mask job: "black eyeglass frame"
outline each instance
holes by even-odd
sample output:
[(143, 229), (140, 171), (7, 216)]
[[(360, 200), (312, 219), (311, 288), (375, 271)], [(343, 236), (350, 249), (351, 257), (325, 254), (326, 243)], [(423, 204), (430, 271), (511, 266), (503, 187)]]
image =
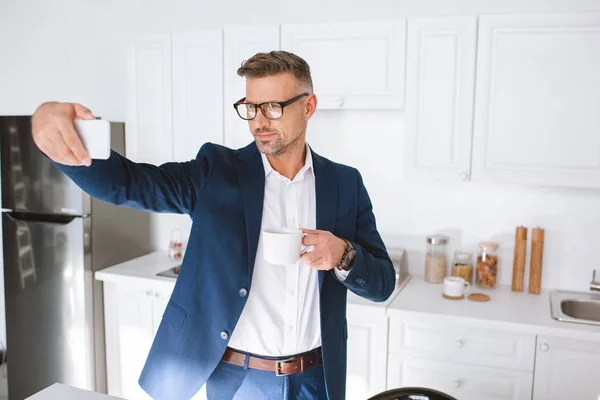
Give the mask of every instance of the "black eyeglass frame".
[[(305, 92), (288, 100), (281, 102), (272, 101), (260, 103), (261, 104), (247, 103), (245, 102), (246, 98), (245, 97), (232, 104), (237, 113), (240, 118), (247, 121), (255, 119), (258, 112), (257, 110), (260, 109), (264, 117), (271, 120), (276, 120), (282, 118), (284, 114), (284, 108), (289, 105), (299, 100), (305, 96), (309, 96), (310, 94), (309, 92)], [(281, 110), (281, 116), (276, 118), (272, 118), (268, 117), (262, 107), (266, 104), (276, 104), (280, 106)], [(238, 106), (243, 104), (251, 104), (255, 106), (255, 110), (253, 118), (246, 118), (241, 115), (238, 109)]]

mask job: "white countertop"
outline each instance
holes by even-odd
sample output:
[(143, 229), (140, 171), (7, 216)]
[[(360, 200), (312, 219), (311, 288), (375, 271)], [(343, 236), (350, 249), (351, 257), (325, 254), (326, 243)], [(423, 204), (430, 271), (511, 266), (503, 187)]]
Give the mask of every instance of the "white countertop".
[(547, 334), (564, 335), (575, 338), (594, 340), (600, 340), (600, 326), (589, 325), (557, 321), (552, 318), (550, 307), (550, 291), (543, 289), (540, 295), (532, 295), (526, 292), (519, 293), (511, 291), (510, 286), (499, 286), (494, 289), (483, 289), (473, 286), (469, 293), (484, 293), (491, 297), (489, 302), (477, 302), (468, 300), (465, 295), (465, 300), (448, 300), (442, 297), (443, 289), (443, 284), (433, 284), (425, 282), (422, 276), (414, 276), (401, 292), (395, 298), (387, 309), (387, 315), (391, 317), (395, 315), (400, 316), (404, 313), (416, 313), (423, 315), (435, 316), (436, 319), (445, 318), (459, 319), (466, 322), (476, 321), (487, 326), (495, 326), (502, 328), (538, 334)]
[[(176, 279), (172, 277), (165, 277), (156, 275), (156, 274), (177, 266), (181, 264), (181, 260), (171, 260), (168, 256), (168, 251), (157, 251), (95, 272), (95, 279), (107, 282), (113, 282), (137, 285), (151, 285), (155, 287), (158, 285), (172, 289), (174, 287)], [(385, 313), (385, 309), (390, 305), (402, 288), (398, 287), (386, 302), (376, 303), (363, 298), (348, 291), (348, 303), (359, 306), (370, 307), (378, 312)]]
[(124, 400), (119, 398), (95, 392), (84, 390), (59, 383), (55, 383), (47, 388), (27, 398), (26, 400), (55, 400), (59, 399), (62, 400)]
[[(551, 316), (550, 305), (550, 292), (544, 289), (540, 295), (531, 295), (526, 292), (520, 293), (512, 292), (509, 286), (499, 286), (494, 289), (481, 289), (474, 286), (470, 292), (486, 293), (491, 297), (491, 301), (481, 303), (465, 299), (460, 301), (448, 300), (442, 297), (442, 284), (431, 284), (424, 281), (422, 276), (414, 276), (402, 287), (398, 287), (386, 302), (374, 303), (348, 291), (348, 304), (361, 308), (368, 307), (368, 312), (385, 313), (391, 317), (405, 313), (415, 313), (443, 318), (451, 318), (455, 321), (461, 320), (468, 322), (478, 321), (488, 326), (497, 326), (501, 328), (541, 334), (554, 334), (593, 340), (600, 340), (600, 326), (555, 321)], [(157, 251), (96, 272), (95, 278), (102, 281), (122, 283), (132, 285), (158, 286), (170, 290), (174, 287), (176, 278), (159, 276), (155, 274), (180, 265), (181, 261), (169, 259), (167, 251)]]
[(95, 279), (107, 282), (113, 282), (137, 284), (157, 284), (174, 286), (175, 282), (174, 278), (158, 276), (156, 274), (177, 266), (181, 264), (182, 260), (171, 260), (168, 256), (168, 251), (158, 251), (100, 270), (95, 272)]

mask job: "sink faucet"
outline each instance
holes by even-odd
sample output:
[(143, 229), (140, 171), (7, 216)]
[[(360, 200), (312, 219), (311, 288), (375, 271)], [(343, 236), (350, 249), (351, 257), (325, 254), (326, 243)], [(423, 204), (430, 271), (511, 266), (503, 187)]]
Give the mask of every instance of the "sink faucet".
[(596, 270), (594, 270), (592, 280), (590, 284), (590, 290), (596, 291), (600, 291), (600, 282), (597, 282), (596, 279)]

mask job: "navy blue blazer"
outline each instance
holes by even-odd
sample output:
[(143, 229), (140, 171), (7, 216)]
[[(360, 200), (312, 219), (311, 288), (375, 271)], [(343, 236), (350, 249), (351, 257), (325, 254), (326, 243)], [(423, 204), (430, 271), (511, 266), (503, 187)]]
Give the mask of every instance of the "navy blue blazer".
[[(186, 252), (180, 272), (139, 380), (141, 387), (155, 399), (189, 399), (203, 386), (219, 362), (248, 298), (239, 295), (240, 288), (245, 288), (251, 293), (251, 281), (261, 225), (265, 178), (261, 157), (254, 143), (237, 151), (208, 142), (202, 146), (195, 159), (187, 162), (170, 162), (157, 166), (133, 162), (113, 152), (108, 160), (94, 160), (90, 167), (57, 166), (81, 188), (95, 198), (114, 204), (146, 211), (189, 214), (193, 222)], [(331, 271), (319, 271), (321, 328), (325, 381), (329, 400), (345, 399), (347, 334), (346, 305), (347, 288), (363, 298), (378, 302), (385, 301), (393, 291), (395, 283), (394, 269), (377, 229), (370, 199), (360, 174), (356, 169), (329, 161), (313, 152), (316, 192), (316, 227), (352, 242), (357, 251), (353, 267), (344, 282), (339, 281)]]

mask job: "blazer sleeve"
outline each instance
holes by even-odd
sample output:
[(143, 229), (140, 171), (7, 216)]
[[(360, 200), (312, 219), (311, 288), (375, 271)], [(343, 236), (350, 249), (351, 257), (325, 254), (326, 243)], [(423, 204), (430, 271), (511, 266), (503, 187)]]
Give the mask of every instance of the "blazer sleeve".
[(375, 217), (372, 210), (372, 204), (359, 172), (357, 170), (358, 178), (358, 208), (355, 240), (351, 242), (356, 250), (354, 263), (345, 280), (341, 281), (348, 289), (360, 296), (376, 302), (382, 302), (388, 299), (394, 290), (395, 282), (395, 271), (384, 244), (377, 230)]
[(93, 160), (91, 166), (67, 166), (54, 162), (54, 164), (84, 191), (95, 198), (112, 204), (145, 211), (171, 213), (190, 214), (194, 208), (197, 199), (210, 178), (214, 155), (214, 146), (209, 143), (202, 146), (195, 159), (187, 162), (168, 162), (159, 166), (143, 163), (136, 163), (112, 151), (108, 160)]

